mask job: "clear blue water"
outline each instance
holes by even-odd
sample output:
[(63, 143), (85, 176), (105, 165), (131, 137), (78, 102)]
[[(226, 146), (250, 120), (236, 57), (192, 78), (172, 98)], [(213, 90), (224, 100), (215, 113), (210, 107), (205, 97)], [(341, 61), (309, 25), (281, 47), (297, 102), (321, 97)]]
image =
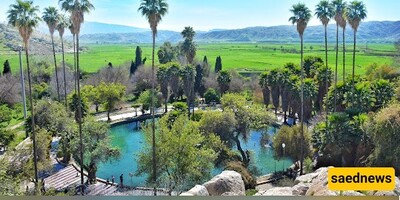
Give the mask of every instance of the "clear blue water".
[[(137, 170), (136, 155), (142, 148), (145, 144), (144, 137), (141, 131), (136, 129), (136, 122), (120, 125), (111, 128), (112, 145), (119, 147), (121, 151), (121, 155), (120, 159), (104, 163), (99, 163), (98, 168), (97, 177), (104, 179), (110, 178), (114, 175), (115, 179), (115, 183), (119, 183), (119, 177), (122, 173), (124, 177), (124, 185), (131, 185), (135, 187), (142, 186), (146, 186), (146, 176), (136, 176), (130, 177), (129, 173), (135, 174), (136, 170)], [(263, 175), (273, 172), (276, 170), (281, 170), (285, 167), (287, 167), (292, 164), (291, 159), (275, 160), (273, 157), (273, 150), (268, 147), (261, 147), (260, 140), (262, 136), (261, 132), (252, 131), (249, 139), (247, 143), (242, 140), (242, 148), (253, 152), (255, 156), (252, 158), (259, 171)], [(216, 175), (223, 170), (217, 168), (212, 171), (212, 175)], [(274, 128), (272, 128), (268, 131), (272, 138), (274, 132)], [(233, 149), (236, 150), (236, 145)]]

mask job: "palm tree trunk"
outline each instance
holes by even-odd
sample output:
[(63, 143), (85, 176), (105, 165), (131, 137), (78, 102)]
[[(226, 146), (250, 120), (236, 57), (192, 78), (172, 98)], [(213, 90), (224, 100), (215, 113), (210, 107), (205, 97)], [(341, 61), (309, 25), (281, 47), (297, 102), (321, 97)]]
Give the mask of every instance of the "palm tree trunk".
[(354, 102), (354, 91), (355, 87), (354, 89), (355, 85), (355, 65), (356, 59), (355, 61), (356, 57), (356, 36), (357, 30), (354, 30), (354, 41), (353, 56), (353, 61), (352, 76), (352, 102)]
[(300, 169), (300, 175), (304, 174), (303, 173), (303, 169), (304, 153), (303, 141), (304, 141), (304, 102), (304, 72), (303, 55), (304, 51), (303, 42), (303, 35), (300, 35), (301, 43), (301, 150)]
[(62, 52), (63, 66), (63, 70), (64, 86), (64, 96), (66, 111), (68, 111), (67, 94), (67, 87), (66, 72), (65, 61), (65, 57), (64, 44), (63, 37), (61, 37)]
[(333, 112), (336, 112), (337, 99), (336, 90), (337, 86), (338, 72), (338, 59), (339, 49), (338, 51), (339, 45), (339, 25), (337, 22), (336, 33), (336, 61), (334, 82), (335, 87), (334, 102), (334, 108)]
[(169, 112), (168, 111), (168, 98), (165, 98), (165, 113)]
[(155, 99), (154, 101), (155, 91), (154, 75), (155, 67), (155, 40), (156, 34), (153, 30), (152, 39), (153, 39), (152, 54), (152, 93), (151, 97), (152, 105), (152, 148), (152, 156), (153, 174), (154, 194), (154, 196), (157, 196), (156, 183), (157, 180), (156, 175), (156, 151), (155, 132)]
[(346, 27), (344, 27), (343, 30), (343, 82), (347, 81), (345, 80), (346, 76), (346, 46), (345, 33)]
[[(74, 66), (75, 76), (76, 78), (76, 71), (77, 73), (76, 64), (76, 37), (74, 33), (73, 36), (73, 52), (74, 56), (73, 54), (74, 62)], [(77, 92), (77, 80), (75, 77), (75, 85), (74, 90), (75, 88), (75, 95)]]
[(31, 112), (31, 123), (33, 147), (33, 151), (34, 171), (35, 175), (34, 173), (35, 181), (34, 179), (35, 185), (35, 194), (38, 184), (38, 176), (37, 157), (37, 150), (36, 137), (35, 128), (34, 109), (33, 101), (32, 90), (31, 73), (29, 61), (29, 55), (28, 44), (29, 43), (25, 42), (25, 47), (26, 59), (28, 74), (28, 80), (29, 96)]
[[(79, 128), (80, 146), (80, 163), (81, 181), (82, 186), (84, 183), (83, 164), (83, 158), (84, 160), (83, 153), (83, 147), (82, 128), (82, 112), (81, 108), (82, 108), (80, 89), (80, 75), (79, 56), (79, 34), (76, 34), (76, 50), (77, 48), (76, 57), (76, 70), (77, 68), (76, 75), (77, 90), (78, 104), (78, 124)], [(82, 188), (82, 195), (83, 193), (83, 186)]]
[(55, 52), (54, 37), (52, 33), (51, 35), (52, 46), (53, 52), (54, 63), (55, 69), (56, 82), (57, 94), (58, 99), (59, 103), (61, 101), (59, 87), (58, 71), (56, 56)]
[[(326, 79), (326, 83), (325, 88), (326, 86), (326, 91), (325, 95), (327, 96), (328, 95), (329, 87), (329, 73), (328, 54), (328, 47), (327, 30), (327, 23), (325, 26), (325, 45), (326, 67), (326, 75), (325, 73)], [(328, 125), (328, 107), (326, 104), (325, 109), (326, 119), (326, 128)], [(323, 103), (321, 103), (321, 106), (323, 106)]]

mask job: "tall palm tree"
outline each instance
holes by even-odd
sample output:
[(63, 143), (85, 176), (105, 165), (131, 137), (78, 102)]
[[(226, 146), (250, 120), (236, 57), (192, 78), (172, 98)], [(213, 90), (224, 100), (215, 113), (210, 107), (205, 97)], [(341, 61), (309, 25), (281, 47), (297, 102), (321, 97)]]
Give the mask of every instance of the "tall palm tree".
[(34, 181), (36, 187), (38, 182), (37, 157), (37, 149), (35, 129), (34, 110), (32, 92), (31, 73), (29, 61), (29, 40), (33, 32), (34, 28), (38, 26), (40, 19), (38, 16), (39, 8), (36, 6), (34, 6), (32, 1), (28, 1), (16, 0), (15, 4), (10, 5), (10, 8), (7, 13), (8, 23), (17, 28), (21, 37), (22, 37), (24, 45), (26, 57), (26, 61), (28, 74), (28, 82), (29, 94), (31, 113), (31, 120), (33, 147), (33, 153), (34, 169), (35, 177)]
[[(167, 14), (168, 10), (168, 5), (166, 0), (141, 0), (140, 6), (138, 10), (142, 15), (146, 17), (150, 25), (152, 32), (153, 45), (152, 48), (152, 78), (154, 81), (154, 74), (155, 68), (154, 64), (155, 60), (155, 40), (157, 33), (157, 28), (163, 17)], [(153, 170), (153, 175), (154, 186), (156, 183), (156, 172), (155, 137), (155, 131), (154, 98), (155, 95), (154, 92), (155, 85), (153, 80), (152, 82), (152, 106), (153, 110), (152, 115), (152, 148)], [(154, 194), (156, 197), (156, 187), (154, 187)]]
[[(334, 85), (335, 89), (337, 87), (338, 73), (338, 65), (339, 47), (339, 27), (343, 22), (343, 16), (346, 5), (346, 4), (347, 3), (342, 0), (335, 0), (333, 1), (332, 2), (332, 6), (334, 10), (334, 19), (336, 22), (336, 62), (334, 80)], [(334, 99), (335, 105), (337, 100), (336, 95), (334, 95)], [(335, 109), (335, 107), (333, 111), (337, 111)]]
[(56, 28), (59, 33), (60, 38), (61, 42), (62, 50), (63, 75), (64, 83), (64, 97), (65, 105), (66, 109), (68, 109), (67, 96), (67, 87), (66, 72), (65, 59), (64, 42), (63, 38), (65, 31), (65, 27), (66, 29), (69, 25), (69, 21), (64, 15), (60, 15), (59, 17), (59, 21)]
[[(74, 32), (74, 28), (71, 18), (69, 18), (68, 21), (69, 25), (68, 28), (70, 31), (72, 35), (73, 39), (73, 51), (74, 67), (74, 75), (76, 72), (76, 36)], [(75, 78), (74, 84), (75, 83), (74, 88), (74, 92), (76, 95), (77, 91), (77, 82)]]
[(354, 98), (354, 91), (355, 83), (354, 79), (355, 75), (356, 53), (356, 41), (358, 28), (362, 20), (364, 20), (367, 16), (367, 12), (365, 4), (361, 1), (352, 1), (348, 7), (346, 14), (347, 19), (353, 30), (354, 36), (353, 58), (352, 79), (352, 91), (353, 89), (352, 95)]
[(187, 26), (189, 27), (185, 27), (181, 34), (185, 40), (184, 41), (181, 48), (181, 52), (185, 55), (187, 62), (186, 64), (193, 64), (193, 61), (196, 55), (196, 47), (193, 41), (194, 37), (196, 34), (196, 33), (193, 29), (193, 27)]
[(343, 76), (342, 80), (345, 81), (346, 81), (346, 34), (346, 29), (347, 23), (346, 18), (347, 20), (346, 13), (347, 5), (346, 3), (343, 9), (343, 13), (341, 23), (340, 21), (339, 25), (342, 29), (342, 34), (343, 34), (342, 38), (343, 42)]
[(52, 6), (45, 8), (43, 14), (42, 18), (43, 20), (47, 25), (49, 29), (50, 34), (52, 43), (53, 54), (55, 70), (56, 84), (58, 101), (61, 101), (60, 94), (60, 89), (58, 75), (58, 70), (56, 57), (54, 41), (54, 33), (57, 26), (59, 20), (59, 16), (58, 11), (55, 7), (50, 7)]
[[(81, 98), (80, 87), (80, 76), (79, 53), (79, 37), (81, 25), (84, 21), (84, 15), (94, 9), (94, 7), (89, 0), (58, 0), (61, 5), (62, 9), (70, 13), (71, 17), (70, 16), (73, 26), (73, 32), (75, 33), (76, 45), (76, 74), (77, 92), (77, 96), (78, 102), (82, 102)], [(79, 128), (80, 146), (81, 151), (80, 152), (80, 158), (81, 184), (84, 185), (83, 164), (83, 151), (82, 128), (82, 107), (78, 105), (78, 124)], [(83, 190), (83, 187), (81, 189)]]
[[(328, 0), (322, 0), (316, 7), (315, 14), (317, 17), (322, 23), (324, 27), (325, 37), (325, 56), (326, 72), (325, 77), (328, 77), (329, 68), (328, 59), (328, 50), (327, 31), (327, 24), (328, 26), (330, 20), (333, 16), (334, 15), (334, 11), (332, 6), (329, 2)], [(325, 92), (326, 96), (328, 94), (329, 82), (325, 81)], [(327, 107), (325, 107), (326, 117), (326, 125), (328, 122), (328, 112)], [(323, 104), (319, 103), (320, 107), (321, 106)]]
[[(304, 69), (303, 65), (304, 61), (303, 58), (304, 54), (303, 39), (303, 35), (308, 23), (311, 18), (311, 12), (307, 6), (303, 3), (299, 3), (292, 6), (292, 10), (291, 8), (290, 11), (294, 15), (288, 19), (292, 24), (296, 24), (297, 26), (297, 30), (299, 34), (301, 42), (301, 112), (300, 116), (301, 124), (301, 145), (302, 143), (303, 145), (304, 137)], [(304, 148), (302, 144), (301, 146), (301, 151), (300, 170), (300, 174), (303, 174), (304, 149)]]

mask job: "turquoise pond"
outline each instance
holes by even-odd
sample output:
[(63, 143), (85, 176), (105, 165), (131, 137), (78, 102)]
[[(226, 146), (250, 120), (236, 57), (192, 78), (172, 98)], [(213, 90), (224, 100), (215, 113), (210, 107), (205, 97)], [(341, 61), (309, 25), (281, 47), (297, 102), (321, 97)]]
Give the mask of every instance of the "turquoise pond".
[[(99, 164), (98, 167), (97, 177), (104, 179), (110, 178), (114, 175), (115, 179), (115, 183), (119, 183), (119, 178), (122, 173), (123, 175), (125, 185), (132, 185), (135, 187), (146, 186), (146, 176), (136, 176), (130, 177), (129, 173), (133, 174), (137, 171), (136, 155), (142, 148), (144, 145), (144, 137), (141, 131), (136, 129), (136, 122), (133, 123), (125, 124), (112, 127), (111, 130), (112, 144), (115, 146), (120, 148), (121, 152), (121, 157), (117, 160), (113, 160), (109, 162)], [(260, 143), (261, 136), (261, 132), (253, 131), (247, 143), (242, 142), (242, 148), (254, 152), (255, 158), (253, 158), (257, 167), (261, 174), (264, 175), (275, 171), (275, 169), (279, 171), (283, 169), (283, 167), (287, 167), (292, 164), (291, 159), (275, 160), (273, 157), (273, 150), (268, 147), (262, 147)], [(221, 172), (221, 169), (214, 169), (211, 175), (215, 175)], [(274, 135), (274, 128), (270, 128), (269, 134)]]

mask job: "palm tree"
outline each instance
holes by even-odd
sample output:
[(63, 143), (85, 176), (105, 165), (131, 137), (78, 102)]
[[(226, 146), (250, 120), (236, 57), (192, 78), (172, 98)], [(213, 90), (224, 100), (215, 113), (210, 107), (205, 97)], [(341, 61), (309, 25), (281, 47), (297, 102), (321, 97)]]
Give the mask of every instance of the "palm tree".
[[(79, 54), (79, 37), (81, 25), (84, 21), (84, 15), (94, 9), (94, 7), (89, 0), (58, 0), (61, 5), (62, 9), (70, 13), (71, 15), (71, 19), (73, 26), (73, 32), (75, 33), (76, 45), (76, 72), (77, 94), (77, 98), (78, 102), (82, 102), (81, 98), (80, 89), (80, 77)], [(82, 186), (84, 184), (83, 163), (83, 151), (82, 128), (82, 107), (78, 105), (78, 121), (79, 131), (81, 155), (80, 154), (81, 161), (80, 159), (81, 182)], [(83, 190), (83, 187), (81, 189)]]
[[(76, 36), (74, 32), (74, 28), (71, 18), (69, 18), (68, 21), (69, 25), (68, 28), (70, 31), (73, 37), (73, 50), (74, 66), (74, 73), (76, 73)], [(75, 78), (75, 82), (74, 80), (75, 83), (74, 88), (75, 95), (77, 92), (77, 83)], [(76, 78), (76, 75), (75, 76)]]
[[(168, 10), (168, 5), (166, 0), (141, 0), (140, 6), (138, 10), (142, 15), (146, 17), (150, 25), (152, 32), (153, 45), (152, 48), (152, 79), (154, 80), (154, 72), (155, 68), (154, 64), (155, 60), (155, 40), (157, 33), (157, 27), (163, 17), (167, 14)], [(155, 97), (154, 90), (155, 86), (152, 80), (152, 106), (153, 110), (152, 115), (152, 148), (153, 170), (153, 180), (156, 185), (156, 165), (155, 134), (155, 130), (154, 99), (154, 95)], [(156, 197), (156, 187), (154, 187), (154, 194)]]
[(194, 43), (193, 42), (194, 37), (196, 34), (192, 27), (188, 26), (189, 27), (185, 27), (181, 34), (185, 40), (184, 41), (181, 48), (181, 52), (185, 55), (187, 62), (186, 64), (193, 64), (193, 61), (196, 55), (196, 47)]
[(181, 77), (182, 79), (184, 92), (187, 97), (188, 115), (190, 121), (190, 106), (194, 98), (194, 90), (195, 72), (196, 74), (194, 67), (187, 65), (189, 66), (185, 66), (181, 71)]
[(44, 10), (42, 18), (45, 23), (46, 21), (47, 26), (48, 26), (51, 38), (52, 43), (53, 53), (54, 62), (55, 70), (56, 84), (58, 101), (61, 101), (60, 94), (60, 89), (58, 75), (58, 70), (56, 57), (54, 41), (54, 33), (57, 26), (59, 20), (59, 16), (58, 11), (55, 7), (51, 7), (51, 6)]
[(342, 34), (343, 34), (342, 38), (343, 42), (343, 76), (342, 80), (345, 81), (346, 81), (346, 38), (345, 40), (346, 36), (345, 37), (347, 23), (346, 19), (347, 19), (346, 15), (345, 15), (347, 7), (347, 5), (346, 3), (343, 12), (343, 14), (341, 22), (340, 21), (339, 25), (342, 29)]
[(29, 61), (29, 40), (33, 32), (34, 28), (38, 26), (40, 19), (37, 14), (39, 10), (38, 6), (34, 6), (32, 1), (28, 1), (16, 0), (15, 4), (10, 5), (10, 8), (7, 13), (8, 23), (17, 28), (21, 37), (22, 37), (24, 45), (26, 56), (26, 60), (28, 75), (28, 81), (29, 93), (31, 112), (31, 125), (33, 145), (33, 154), (35, 179), (34, 180), (36, 187), (38, 182), (37, 159), (37, 150), (35, 129), (34, 110), (32, 92), (31, 73)]
[(165, 113), (169, 112), (168, 111), (168, 107), (169, 91), (169, 83), (170, 79), (168, 71), (168, 67), (165, 65), (158, 68), (156, 75), (157, 76), (157, 80), (160, 86), (160, 90), (162, 94), (164, 99)]
[[(342, 0), (336, 0), (332, 1), (332, 6), (334, 10), (334, 18), (336, 22), (336, 63), (335, 70), (334, 83), (334, 87), (337, 87), (338, 75), (338, 64), (339, 46), (339, 27), (342, 23), (343, 26), (343, 16), (346, 5), (346, 4), (347, 3)], [(336, 104), (336, 95), (334, 95), (335, 99), (335, 106)], [(332, 110), (335, 111), (337, 110)]]
[[(303, 3), (299, 3), (294, 5), (293, 4), (292, 9), (289, 10), (293, 13), (293, 16), (289, 18), (289, 21), (293, 24), (297, 24), (297, 30), (299, 34), (301, 42), (301, 118), (300, 116), (301, 122), (301, 140), (302, 138), (301, 144), (303, 144), (304, 138), (304, 127), (303, 129), (304, 123), (304, 78), (303, 55), (304, 51), (303, 44), (303, 35), (309, 21), (311, 17), (311, 12), (307, 6)], [(304, 148), (302, 145), (301, 151), (300, 170), (300, 174), (303, 174)]]
[(69, 22), (64, 15), (60, 15), (59, 17), (59, 21), (56, 28), (59, 33), (60, 38), (61, 42), (62, 49), (63, 69), (64, 87), (64, 94), (65, 106), (68, 111), (67, 94), (67, 86), (66, 73), (65, 58), (64, 43), (63, 36), (65, 32), (65, 27), (66, 29), (69, 25)]
[(354, 36), (353, 58), (352, 78), (352, 88), (353, 92), (352, 93), (354, 97), (354, 91), (355, 83), (354, 79), (355, 75), (356, 52), (356, 41), (357, 31), (360, 24), (362, 20), (363, 20), (367, 17), (367, 13), (366, 8), (364, 3), (360, 1), (352, 1), (348, 7), (346, 14), (347, 19), (353, 30)]

